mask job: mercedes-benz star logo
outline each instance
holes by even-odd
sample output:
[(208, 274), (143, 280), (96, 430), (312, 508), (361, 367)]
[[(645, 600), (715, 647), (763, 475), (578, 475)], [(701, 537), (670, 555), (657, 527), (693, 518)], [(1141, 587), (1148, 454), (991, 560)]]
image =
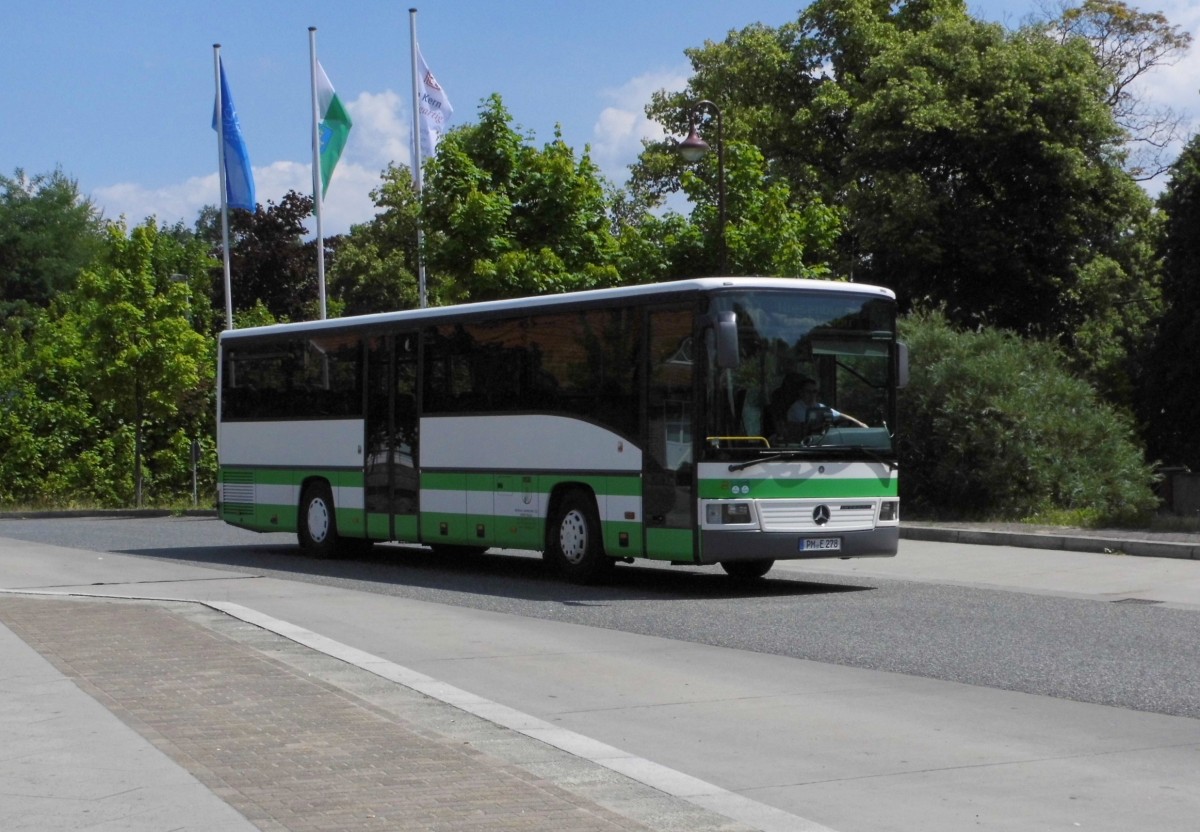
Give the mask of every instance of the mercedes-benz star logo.
[(812, 516), (814, 521), (818, 526), (822, 526), (829, 522), (831, 515), (829, 507), (823, 504), (816, 507), (813, 511)]

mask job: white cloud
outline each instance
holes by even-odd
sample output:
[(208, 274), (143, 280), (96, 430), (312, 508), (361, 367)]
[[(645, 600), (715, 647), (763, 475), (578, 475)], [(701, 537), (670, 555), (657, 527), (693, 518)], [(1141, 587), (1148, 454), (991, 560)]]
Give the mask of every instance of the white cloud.
[(603, 109), (593, 129), (592, 157), (606, 177), (619, 184), (627, 179), (627, 167), (634, 163), (642, 149), (642, 139), (660, 140), (665, 136), (660, 126), (645, 116), (645, 107), (650, 101), (652, 93), (659, 90), (677, 91), (685, 88), (688, 77), (686, 68), (681, 67), (674, 70), (640, 75), (632, 79), (620, 87), (603, 91), (602, 96), (614, 104)]
[(102, 209), (106, 219), (115, 220), (123, 216), (130, 225), (136, 225), (149, 216), (156, 216), (161, 223), (168, 224), (181, 220), (189, 224), (194, 221), (199, 210), (204, 204), (215, 204), (218, 193), (218, 174), (214, 171), (211, 175), (191, 178), (182, 183), (155, 189), (146, 187), (136, 183), (121, 183), (96, 189), (91, 194), (91, 199)]
[[(326, 236), (348, 232), (351, 225), (368, 221), (377, 213), (369, 193), (380, 185), (380, 175), (390, 162), (406, 166), (410, 161), (409, 141), (410, 131), (399, 95), (389, 90), (378, 94), (365, 92), (347, 104), (353, 123), (347, 146), (336, 168), (323, 205), (322, 224)], [(204, 206), (219, 204), (218, 173), (214, 170), (211, 174), (190, 178), (181, 183), (153, 188), (129, 181), (95, 189), (90, 196), (110, 220), (124, 215), (130, 224), (137, 224), (149, 216), (156, 216), (162, 225), (181, 220), (190, 227)], [(253, 168), (257, 201), (264, 205), (269, 201), (277, 204), (289, 190), (310, 195), (312, 188), (311, 162), (282, 160)], [(315, 234), (315, 220), (310, 220), (307, 227)]]
[(352, 120), (353, 126), (343, 159), (369, 166), (375, 166), (380, 173), (390, 163), (409, 165), (411, 158), (411, 126), (399, 95), (390, 90), (377, 94), (364, 92), (347, 105)]

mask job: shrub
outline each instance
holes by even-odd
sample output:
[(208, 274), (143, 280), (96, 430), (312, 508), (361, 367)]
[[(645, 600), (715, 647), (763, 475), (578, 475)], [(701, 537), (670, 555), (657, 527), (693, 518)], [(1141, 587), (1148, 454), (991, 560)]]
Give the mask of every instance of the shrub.
[(908, 513), (934, 517), (1020, 519), (1066, 511), (1112, 522), (1130, 521), (1155, 507), (1152, 470), (1145, 462), (1130, 417), (1100, 400), (1093, 388), (1067, 371), (1068, 361), (1061, 349), (1047, 342), (1024, 340), (1009, 332), (987, 329), (971, 332), (955, 331), (941, 313), (917, 312), (901, 322), (902, 337), (909, 343), (912, 368), (911, 383), (900, 395), (901, 486)]

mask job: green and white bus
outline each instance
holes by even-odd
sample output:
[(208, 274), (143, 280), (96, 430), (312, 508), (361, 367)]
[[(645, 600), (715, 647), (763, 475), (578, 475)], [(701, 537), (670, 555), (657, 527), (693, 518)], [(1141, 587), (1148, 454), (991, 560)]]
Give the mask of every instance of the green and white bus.
[[(637, 558), (696, 565), (718, 564), (735, 577), (761, 577), (780, 559), (895, 555), (900, 534), (894, 435), (897, 390), (907, 373), (907, 351), (897, 342), (895, 297), (888, 289), (851, 283), (772, 278), (709, 278), (226, 331), (220, 337), (218, 420), (220, 517), (247, 530), (297, 533), (302, 549), (319, 556), (368, 547), (377, 540), (423, 544), (445, 553), (511, 548), (541, 551), (558, 573), (574, 581), (596, 580), (612, 564)], [(799, 380), (810, 392), (802, 417), (784, 398)]]

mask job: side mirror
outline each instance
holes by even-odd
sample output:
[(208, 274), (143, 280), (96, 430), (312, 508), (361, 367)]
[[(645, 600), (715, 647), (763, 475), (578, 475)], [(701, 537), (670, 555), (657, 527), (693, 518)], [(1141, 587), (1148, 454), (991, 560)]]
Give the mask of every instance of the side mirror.
[(717, 366), (722, 369), (734, 369), (740, 365), (740, 357), (736, 313), (731, 311), (724, 311), (717, 314), (714, 329), (716, 337)]
[(900, 389), (905, 388), (909, 383), (909, 351), (906, 343), (896, 342), (896, 386)]

